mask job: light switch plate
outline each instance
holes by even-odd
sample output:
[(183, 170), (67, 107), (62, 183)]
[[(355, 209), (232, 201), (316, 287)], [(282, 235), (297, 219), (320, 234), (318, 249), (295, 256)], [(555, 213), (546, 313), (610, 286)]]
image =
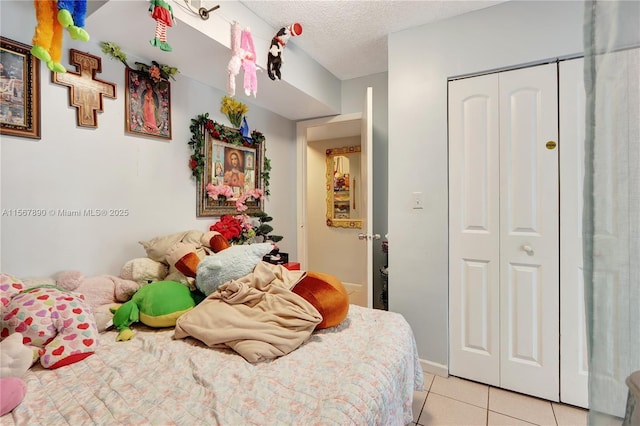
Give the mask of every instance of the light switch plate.
[(412, 203), (413, 209), (423, 209), (424, 201), (422, 192), (413, 192), (412, 195)]

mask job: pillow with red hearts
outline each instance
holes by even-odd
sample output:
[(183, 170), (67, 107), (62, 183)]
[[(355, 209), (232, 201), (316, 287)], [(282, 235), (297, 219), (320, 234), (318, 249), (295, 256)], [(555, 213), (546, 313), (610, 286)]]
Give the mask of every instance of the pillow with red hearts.
[(24, 344), (37, 350), (40, 356), (40, 362), (44, 368), (54, 369), (82, 360), (94, 353), (98, 343), (98, 332), (91, 308), (82, 295), (49, 285), (30, 288), (26, 289), (20, 280), (10, 275), (0, 273), (0, 299), (2, 303), (0, 307), (0, 338), (4, 339), (14, 333), (22, 333)]

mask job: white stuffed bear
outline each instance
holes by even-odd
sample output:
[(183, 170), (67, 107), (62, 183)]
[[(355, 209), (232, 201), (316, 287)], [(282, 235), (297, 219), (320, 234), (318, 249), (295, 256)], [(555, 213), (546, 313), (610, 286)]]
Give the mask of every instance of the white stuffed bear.
[(27, 386), (22, 377), (32, 365), (37, 357), (33, 350), (23, 344), (23, 336), (19, 333), (13, 333), (0, 342), (0, 417), (8, 413), (20, 404), (26, 395)]
[(168, 274), (169, 269), (167, 265), (149, 258), (136, 258), (126, 262), (121, 269), (120, 277), (124, 279), (135, 281), (141, 286), (143, 286), (155, 282), (165, 280)]

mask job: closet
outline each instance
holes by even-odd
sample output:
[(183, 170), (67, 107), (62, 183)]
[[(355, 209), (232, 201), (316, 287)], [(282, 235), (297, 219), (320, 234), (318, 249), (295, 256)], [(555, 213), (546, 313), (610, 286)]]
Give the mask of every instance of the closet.
[[(572, 60), (573, 65), (565, 69), (565, 63), (552, 63), (449, 81), (449, 269), (450, 285), (449, 308), (450, 374), (487, 384), (554, 401), (561, 401), (583, 406), (587, 405), (587, 382), (578, 358), (584, 354), (584, 311), (579, 310), (580, 301), (581, 245), (576, 233), (580, 228), (581, 154), (579, 150), (580, 126), (584, 127), (584, 96), (579, 104), (582, 76), (581, 60)], [(567, 275), (560, 276), (564, 271), (563, 253), (575, 253)], [(562, 292), (569, 294), (573, 310), (561, 308)], [(565, 369), (568, 376), (577, 378), (565, 391)], [(565, 342), (564, 330), (572, 330), (573, 342)], [(572, 174), (561, 187), (561, 170)], [(573, 231), (568, 233), (560, 226), (564, 221)], [(574, 204), (565, 210), (564, 201)]]

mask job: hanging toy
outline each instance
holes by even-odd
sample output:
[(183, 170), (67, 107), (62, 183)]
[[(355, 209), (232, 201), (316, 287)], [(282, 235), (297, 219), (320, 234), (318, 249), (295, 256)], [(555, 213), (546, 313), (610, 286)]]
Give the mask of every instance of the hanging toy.
[(298, 23), (294, 23), (294, 24), (281, 28), (272, 39), (270, 48), (268, 54), (268, 64), (267, 69), (269, 77), (273, 80), (281, 80), (281, 74), (280, 70), (282, 63), (282, 53), (284, 48), (290, 37), (297, 36), (302, 33), (302, 26)]
[(32, 55), (44, 62), (51, 71), (62, 73), (66, 72), (66, 68), (60, 63), (62, 55), (63, 29), (67, 29), (72, 39), (83, 41), (89, 41), (89, 34), (84, 30), (87, 0), (34, 0), (37, 24), (32, 42), (33, 46), (31, 50)]
[(256, 97), (257, 91), (257, 76), (256, 57), (254, 45), (250, 30), (248, 27), (242, 31), (241, 38), (242, 60), (242, 65), (244, 72), (244, 85), (245, 93), (248, 97), (252, 92), (255, 98)]
[(240, 47), (241, 39), (241, 30), (240, 25), (236, 22), (234, 22), (231, 27), (231, 45), (232, 57), (229, 62), (228, 67), (228, 72), (227, 91), (229, 96), (233, 97), (235, 94), (236, 85), (235, 78), (239, 73), (242, 66), (242, 60), (243, 52)]
[(170, 52), (173, 48), (167, 43), (166, 32), (166, 26), (171, 27), (175, 23), (171, 5), (167, 1), (161, 0), (152, 0), (149, 8), (149, 12), (152, 18), (156, 20), (155, 38), (150, 40), (150, 45), (159, 47), (161, 50)]

